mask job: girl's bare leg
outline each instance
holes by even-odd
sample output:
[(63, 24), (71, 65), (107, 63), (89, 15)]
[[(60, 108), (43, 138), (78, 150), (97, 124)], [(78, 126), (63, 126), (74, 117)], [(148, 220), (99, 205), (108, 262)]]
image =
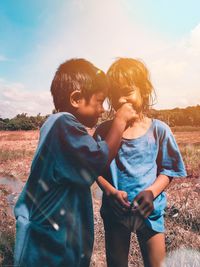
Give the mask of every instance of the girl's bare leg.
[(156, 233), (153, 235), (148, 239), (146, 241), (144, 237), (143, 239), (142, 234), (138, 235), (138, 239), (142, 255), (144, 264), (145, 267), (161, 267), (161, 265), (165, 257), (166, 252), (165, 245), (165, 237), (164, 233)]
[(105, 241), (106, 253), (107, 267), (128, 267), (128, 258), (130, 243), (131, 232), (127, 228), (122, 225), (118, 224), (109, 225), (104, 222), (105, 232)]

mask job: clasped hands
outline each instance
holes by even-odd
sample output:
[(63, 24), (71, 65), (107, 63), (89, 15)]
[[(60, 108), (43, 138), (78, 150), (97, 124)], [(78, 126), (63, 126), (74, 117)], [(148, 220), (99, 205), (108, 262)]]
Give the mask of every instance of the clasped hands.
[(132, 202), (129, 202), (127, 193), (125, 191), (117, 190), (117, 189), (108, 196), (109, 205), (112, 207), (114, 213), (118, 216), (122, 216), (129, 213), (135, 214), (139, 213), (142, 217), (146, 218), (150, 215), (154, 208), (153, 203), (154, 197), (152, 191), (148, 190), (145, 190), (139, 193)]

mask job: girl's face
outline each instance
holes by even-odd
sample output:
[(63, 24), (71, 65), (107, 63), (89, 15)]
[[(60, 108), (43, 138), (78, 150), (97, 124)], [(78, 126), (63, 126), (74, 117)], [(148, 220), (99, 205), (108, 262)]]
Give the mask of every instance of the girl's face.
[(112, 97), (113, 101), (113, 105), (116, 110), (123, 104), (128, 102), (132, 104), (134, 108), (137, 112), (141, 112), (143, 103), (143, 99), (141, 95), (140, 90), (137, 86), (133, 85), (122, 85), (116, 94)]

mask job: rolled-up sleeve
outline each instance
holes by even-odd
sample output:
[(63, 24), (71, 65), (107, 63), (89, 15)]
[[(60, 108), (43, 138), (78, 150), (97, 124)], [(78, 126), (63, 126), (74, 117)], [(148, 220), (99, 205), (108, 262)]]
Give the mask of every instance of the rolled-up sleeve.
[(179, 148), (173, 135), (169, 127), (166, 125), (165, 129), (162, 134), (162, 136), (160, 140), (159, 148), (157, 160), (158, 170), (158, 174), (162, 174), (166, 175), (170, 177), (184, 177), (187, 175), (182, 157)]

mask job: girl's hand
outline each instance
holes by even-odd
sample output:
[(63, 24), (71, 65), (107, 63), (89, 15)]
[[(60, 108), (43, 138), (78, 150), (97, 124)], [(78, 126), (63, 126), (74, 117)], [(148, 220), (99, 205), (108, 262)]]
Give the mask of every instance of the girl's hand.
[(139, 214), (145, 218), (146, 218), (150, 215), (154, 208), (153, 203), (154, 197), (152, 191), (148, 190), (146, 190), (141, 192), (134, 198), (132, 205), (131, 210), (133, 213), (137, 212), (141, 213)]
[(127, 213), (130, 209), (130, 202), (128, 200), (128, 196), (126, 192), (125, 191), (115, 190), (113, 193), (108, 196), (109, 203), (112, 208), (114, 212), (117, 216), (121, 216), (125, 213)]

